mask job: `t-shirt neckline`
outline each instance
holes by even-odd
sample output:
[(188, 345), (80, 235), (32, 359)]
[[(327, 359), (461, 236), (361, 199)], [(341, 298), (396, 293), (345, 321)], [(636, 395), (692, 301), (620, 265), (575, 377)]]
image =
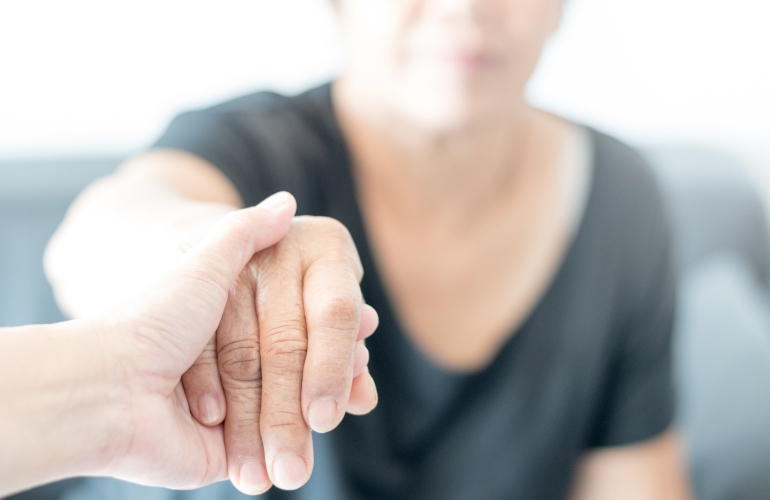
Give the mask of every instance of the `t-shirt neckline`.
[[(573, 260), (577, 248), (584, 237), (585, 229), (594, 209), (597, 167), (593, 153), (596, 149), (596, 133), (592, 128), (576, 124), (587, 137), (587, 147), (591, 154), (588, 159), (591, 163), (587, 181), (588, 187), (583, 199), (580, 215), (562, 257), (548, 284), (535, 305), (513, 329), (512, 333), (489, 364), (478, 370), (467, 372), (460, 372), (448, 369), (436, 363), (415, 346), (405, 333), (395, 313), (391, 299), (380, 277), (378, 269), (371, 250), (370, 240), (363, 219), (351, 155), (344, 137), (333, 101), (331, 81), (316, 89), (322, 93), (323, 105), (327, 110), (320, 115), (327, 118), (327, 129), (332, 139), (338, 146), (330, 149), (337, 153), (329, 165), (338, 170), (332, 177), (339, 181), (343, 181), (351, 196), (346, 198), (351, 204), (345, 211), (347, 227), (356, 244), (363, 266), (366, 271), (362, 283), (362, 290), (380, 295), (379, 299), (386, 307), (388, 311), (378, 311), (381, 317), (381, 324), (385, 323), (384, 319), (389, 319), (399, 337), (399, 343), (406, 345), (410, 355), (438, 376), (450, 380), (460, 381), (474, 379), (494, 370), (506, 353), (520, 343), (533, 322), (550, 301), (561, 283), (569, 263)], [(338, 184), (334, 189), (341, 189)]]

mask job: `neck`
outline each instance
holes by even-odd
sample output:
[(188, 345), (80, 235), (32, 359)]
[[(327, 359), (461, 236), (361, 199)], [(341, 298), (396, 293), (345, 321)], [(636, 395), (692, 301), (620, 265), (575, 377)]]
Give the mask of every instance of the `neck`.
[(376, 197), (401, 211), (404, 217), (412, 217), (417, 213), (425, 215), (440, 213), (445, 215), (459, 212), (465, 214), (477, 212), (494, 203), (508, 192), (527, 153), (528, 136), (531, 132), (530, 110), (523, 104), (507, 113), (450, 130), (428, 130), (402, 117), (376, 109), (367, 98), (341, 80), (334, 87), (334, 100), (340, 121), (350, 145), (359, 182), (369, 197)]

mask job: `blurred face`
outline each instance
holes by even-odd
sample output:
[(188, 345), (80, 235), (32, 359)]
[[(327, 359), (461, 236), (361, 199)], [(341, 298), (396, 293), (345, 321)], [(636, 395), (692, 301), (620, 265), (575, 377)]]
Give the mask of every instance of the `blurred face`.
[(337, 16), (347, 56), (344, 76), (357, 93), (372, 101), (373, 108), (395, 114), (425, 128), (436, 130), (459, 128), (515, 109), (522, 104), (525, 85), (535, 67), (544, 44), (559, 23), (562, 0), (336, 0)]

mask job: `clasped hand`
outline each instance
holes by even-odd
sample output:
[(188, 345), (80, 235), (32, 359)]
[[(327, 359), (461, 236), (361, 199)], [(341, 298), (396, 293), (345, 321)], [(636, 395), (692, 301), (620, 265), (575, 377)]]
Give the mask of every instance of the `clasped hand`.
[(366, 366), (368, 355), (363, 339), (374, 331), (377, 320), (372, 308), (363, 308), (359, 282), (362, 277), (362, 268), (354, 245), (346, 229), (337, 221), (323, 217), (296, 217), (284, 238), (273, 246), (258, 253), (251, 259), (230, 289), (222, 320), (203, 353), (182, 379), (191, 412), (200, 423), (210, 426), (223, 423), (229, 476), (242, 491), (253, 494), (265, 491), (272, 482), (285, 489), (295, 489), (306, 482), (314, 464), (310, 430), (327, 433), (338, 425), (346, 411), (355, 414), (368, 413), (376, 403), (376, 392)]
[(297, 203), (283, 192), (255, 207), (231, 213), (209, 237), (189, 250), (163, 282), (111, 318), (122, 334), (116, 337), (121, 346), (107, 351), (121, 353), (107, 363), (118, 368), (114, 377), (127, 387), (125, 412), (130, 416), (130, 431), (113, 446), (108, 474), (145, 484), (190, 488), (229, 478), (243, 493), (260, 494), (274, 485), (294, 490), (308, 481), (313, 465), (311, 430), (326, 432), (337, 426), (346, 412), (363, 415), (373, 409), (377, 401), (375, 385), (367, 369), (368, 353), (362, 341), (376, 329), (377, 313), (363, 303), (359, 284), (363, 271), (350, 235), (341, 223), (322, 217), (293, 217)]

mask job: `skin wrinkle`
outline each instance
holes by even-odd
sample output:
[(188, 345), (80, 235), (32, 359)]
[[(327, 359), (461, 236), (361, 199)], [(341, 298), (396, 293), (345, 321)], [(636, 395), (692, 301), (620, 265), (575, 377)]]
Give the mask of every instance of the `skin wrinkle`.
[(239, 382), (251, 382), (261, 379), (261, 363), (258, 344), (255, 341), (243, 340), (242, 341), (231, 343), (220, 351), (220, 356), (223, 358), (220, 363), (220, 371), (226, 375), (228, 383)]
[[(268, 428), (277, 429), (282, 427), (298, 430), (300, 435), (310, 431), (304, 424), (301, 413), (297, 411), (283, 410), (277, 410), (269, 413), (266, 419), (265, 419), (264, 415), (260, 421), (265, 420)], [(299, 434), (295, 434), (295, 439)]]
[[(241, 410), (239, 413), (239, 418), (233, 420), (227, 419), (228, 425), (240, 425), (240, 426), (250, 430), (259, 419), (260, 411), (258, 410)], [(237, 392), (233, 396), (235, 401), (239, 401), (239, 396)], [(241, 402), (248, 402), (249, 398), (244, 398)]]
[[(262, 360), (262, 369), (279, 373), (285, 371), (290, 368), (296, 368), (304, 365), (307, 348), (307, 341), (294, 338), (285, 338), (281, 337), (272, 340), (263, 351)], [(279, 332), (276, 336), (282, 336), (283, 332)]]
[(215, 347), (210, 343), (209, 343), (201, 354), (192, 365), (191, 369), (197, 367), (204, 366), (208, 366), (212, 360), (216, 360), (218, 354)]

